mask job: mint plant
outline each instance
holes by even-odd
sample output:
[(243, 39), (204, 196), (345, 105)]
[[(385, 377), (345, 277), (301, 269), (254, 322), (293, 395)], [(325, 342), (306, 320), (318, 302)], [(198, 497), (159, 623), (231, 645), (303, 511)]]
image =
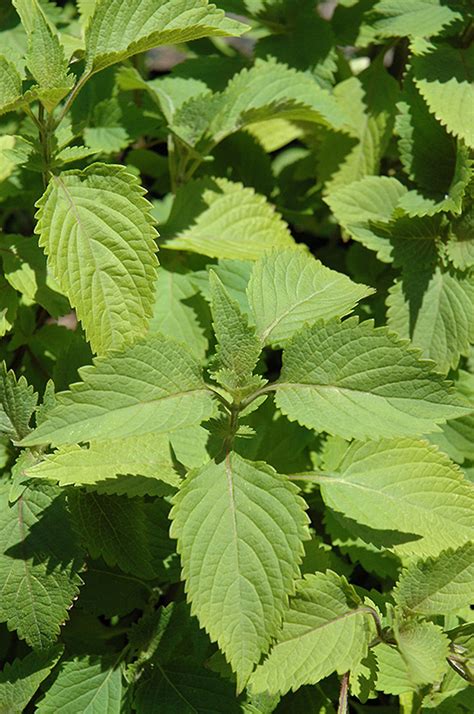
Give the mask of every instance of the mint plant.
[(412, 0), (324, 3), (307, 0), (222, 0), (219, 9), (205, 0), (7, 0), (0, 9), (0, 465), (0, 711), (77, 714), (189, 714), (196, 712), (386, 714), (468, 714), (473, 711), (474, 473), (474, 133), (474, 24), (469, 1)]

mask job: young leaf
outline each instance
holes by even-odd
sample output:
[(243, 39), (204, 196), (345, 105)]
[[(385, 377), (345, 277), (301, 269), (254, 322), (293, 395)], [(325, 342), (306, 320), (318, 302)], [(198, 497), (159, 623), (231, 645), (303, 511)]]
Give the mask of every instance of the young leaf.
[(22, 659), (15, 659), (12, 664), (6, 663), (0, 674), (0, 712), (7, 714), (22, 714), (30, 700), (42, 682), (49, 674), (61, 656), (62, 646), (57, 646), (42, 651), (32, 652)]
[(474, 149), (474, 125), (470, 120), (471, 110), (474, 100), (474, 86), (472, 82), (472, 78), (474, 71), (474, 45), (464, 49), (447, 45), (437, 47), (422, 55), (413, 57), (414, 80), (421, 94), (425, 99), (430, 110), (449, 132), (465, 140), (467, 146)]
[(160, 45), (178, 44), (208, 36), (218, 36), (239, 35), (248, 29), (246, 25), (226, 17), (223, 12), (205, 0), (102, 0), (96, 7), (87, 25), (85, 36), (86, 44), (86, 73), (96, 72), (136, 54), (146, 51)]
[(377, 675), (376, 689), (387, 694), (391, 694), (398, 695), (407, 692), (415, 691), (417, 687), (409, 677), (408, 668), (406, 663), (397, 649), (385, 643), (380, 643), (374, 650), (377, 663), (378, 677)]
[(5, 57), (0, 55), (0, 115), (11, 111), (19, 107), (22, 101), (22, 83), (21, 78), (14, 64), (6, 59)]
[(455, 550), (445, 550), (436, 558), (410, 563), (403, 572), (394, 592), (395, 601), (407, 611), (429, 616), (442, 613), (444, 614), (455, 613), (464, 607), (469, 601), (474, 590), (474, 546), (471, 542)]
[(73, 385), (71, 391), (58, 394), (57, 405), (37, 428), (23, 443), (28, 445), (46, 443), (57, 445), (171, 431), (200, 423), (214, 414), (215, 404), (203, 381), (199, 364), (184, 346), (158, 335), (153, 335), (121, 352), (108, 357), (96, 359), (95, 364), (79, 370), (85, 381)]
[(149, 210), (150, 205), (143, 197), (144, 192), (136, 179), (121, 166), (94, 164), (81, 171), (67, 171), (53, 177), (45, 193), (38, 203), (38, 223), (35, 231), (40, 235), (40, 244), (48, 255), (48, 262), (61, 288), (68, 297), (84, 327), (93, 349), (100, 354), (112, 349), (119, 349), (136, 337), (145, 334), (152, 309), (157, 262), (154, 255), (156, 233)]
[(240, 392), (250, 385), (260, 382), (259, 378), (252, 377), (262, 346), (253, 326), (249, 326), (247, 316), (241, 313), (238, 303), (231, 299), (217, 275), (211, 270), (209, 276), (211, 291), (211, 308), (214, 324), (214, 328), (218, 344), (215, 362), (217, 369), (216, 379), (228, 390)]
[(18, 380), (13, 371), (8, 371), (4, 361), (0, 366), (0, 402), (3, 412), (0, 428), (0, 431), (8, 435), (15, 440), (19, 440), (26, 436), (30, 431), (30, 421), (38, 400), (38, 396), (34, 391), (33, 387), (28, 384), (25, 377), (21, 376)]
[(44, 697), (37, 705), (37, 714), (55, 714), (60, 711), (70, 714), (75, 711), (79, 711), (83, 714), (93, 714), (100, 712), (111, 714), (120, 714), (121, 710), (122, 690), (122, 673), (119, 663), (120, 655), (110, 655), (102, 657), (88, 656), (63, 661), (58, 675)]
[(278, 630), (288, 597), (292, 592), (303, 550), (302, 541), (308, 538), (303, 503), (292, 484), (266, 464), (248, 462), (232, 452), (221, 464), (212, 463), (190, 474), (176, 497), (172, 513), (171, 537), (177, 538), (188, 596), (195, 614), (212, 639), (216, 640), (237, 675), (239, 689), (244, 686), (254, 666)]
[(373, 26), (379, 36), (386, 37), (403, 36), (416, 37), (432, 37), (440, 33), (448, 26), (457, 21), (462, 20), (462, 15), (439, 0), (380, 0), (374, 7), (374, 11), (381, 19), (376, 19)]
[(56, 639), (82, 582), (78, 574), (81, 553), (76, 542), (64, 501), (51, 487), (28, 488), (12, 506), (8, 502), (9, 483), (0, 490), (0, 621), (6, 621), (8, 628), (17, 630), (18, 636), (35, 649), (43, 649)]
[(283, 366), (279, 380), (275, 384), (277, 405), (285, 415), (307, 427), (348, 438), (376, 438), (380, 436), (398, 436), (439, 431), (438, 423), (470, 412), (469, 408), (456, 396), (441, 376), (432, 371), (431, 363), (421, 360), (413, 349), (385, 328), (374, 328), (370, 320), (359, 324), (356, 318), (350, 318), (342, 323), (336, 320), (303, 328), (286, 347), (283, 357)]
[(445, 454), (426, 442), (407, 438), (365, 442), (352, 442), (334, 474), (315, 478), (321, 485), (321, 494), (327, 506), (372, 529), (399, 531), (424, 537), (422, 541), (415, 540), (400, 545), (400, 551), (417, 552), (428, 555), (439, 554), (447, 545), (456, 547), (474, 538), (474, 486), (463, 476), (459, 467), (451, 462)]
[[(273, 249), (291, 248), (295, 246), (287, 225), (267, 200), (254, 192), (254, 190), (221, 178), (203, 180), (189, 184), (181, 189), (177, 196), (168, 225), (164, 228), (165, 248), (201, 253), (210, 257), (246, 260), (255, 260)], [(175, 215), (179, 221), (181, 205), (190, 202), (191, 206), (186, 208), (194, 212), (187, 225), (179, 226), (175, 224)]]
[(26, 471), (28, 476), (51, 480), (62, 486), (72, 485), (93, 487), (102, 485), (113, 487), (113, 481), (120, 475), (134, 475), (147, 477), (147, 481), (154, 480), (161, 481), (176, 487), (179, 482), (178, 475), (173, 469), (167, 436), (162, 434), (148, 434), (143, 436), (137, 435), (127, 438), (109, 440), (96, 442), (92, 441), (87, 449), (75, 445), (63, 447), (52, 454), (46, 455), (43, 460)]
[(336, 316), (341, 317), (351, 312), (358, 301), (371, 294), (373, 290), (364, 285), (355, 284), (346, 276), (328, 268), (308, 254), (301, 251), (280, 251), (261, 258), (254, 266), (247, 290), (248, 298), (256, 324), (258, 333), (263, 343), (278, 346), (284, 344), (305, 324), (311, 324), (320, 319), (327, 320)]
[(440, 627), (431, 622), (409, 621), (401, 624), (395, 628), (395, 636), (399, 651), (406, 665), (409, 679), (418, 686), (440, 682), (448, 667), (446, 659), (449, 653), (449, 640)]
[(366, 655), (369, 643), (374, 635), (374, 628), (369, 610), (363, 605), (353, 589), (340, 577), (328, 570), (325, 574), (307, 575), (298, 584), (295, 596), (291, 598), (289, 608), (284, 615), (283, 626), (266, 660), (258, 666), (250, 681), (251, 690), (257, 692), (264, 691), (283, 694), (305, 684), (314, 684), (335, 671), (342, 674), (356, 666)]

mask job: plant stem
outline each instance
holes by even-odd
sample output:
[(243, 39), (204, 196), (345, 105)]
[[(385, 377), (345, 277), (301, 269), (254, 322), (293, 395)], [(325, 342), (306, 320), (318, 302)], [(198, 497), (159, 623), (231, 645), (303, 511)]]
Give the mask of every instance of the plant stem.
[(348, 698), (349, 678), (350, 672), (348, 671), (342, 676), (340, 689), (339, 702), (337, 714), (348, 714)]
[(57, 119), (55, 120), (53, 130), (57, 128), (64, 118), (70, 109), (77, 96), (81, 90), (84, 85), (91, 76), (91, 72), (85, 72), (80, 78), (76, 84), (73, 88), (66, 100), (65, 104), (62, 109)]
[(44, 186), (47, 186), (49, 179), (51, 160), (51, 124), (50, 117), (46, 118), (44, 106), (40, 102), (38, 113), (39, 135), (42, 148), (43, 180)]

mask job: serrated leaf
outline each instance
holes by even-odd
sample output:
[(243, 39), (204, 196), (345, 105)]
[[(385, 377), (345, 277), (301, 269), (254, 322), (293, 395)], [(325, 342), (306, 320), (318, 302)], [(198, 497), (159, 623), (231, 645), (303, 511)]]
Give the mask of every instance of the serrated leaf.
[(29, 445), (41, 443), (50, 443), (57, 445), (138, 435), (166, 432), (197, 424), (213, 415), (215, 404), (203, 381), (199, 364), (183, 345), (158, 335), (153, 335), (121, 352), (108, 357), (96, 359), (95, 365), (80, 369), (84, 381), (73, 385), (70, 392), (59, 393), (56, 405), (37, 429), (22, 443)]
[(449, 639), (440, 627), (431, 622), (412, 621), (403, 623), (395, 628), (395, 637), (399, 651), (406, 665), (409, 679), (418, 686), (440, 682), (448, 667), (446, 659), (449, 654)]
[(92, 442), (87, 449), (75, 445), (63, 447), (52, 454), (46, 455), (43, 460), (26, 471), (28, 476), (51, 480), (62, 486), (72, 485), (94, 487), (104, 485), (113, 487), (113, 483), (108, 483), (121, 475), (135, 475), (157, 480), (176, 487), (179, 482), (178, 474), (173, 469), (167, 436), (162, 434), (150, 434), (143, 436), (136, 435), (130, 438)]
[(212, 463), (190, 474), (176, 497), (172, 513), (171, 536), (177, 539), (188, 597), (201, 625), (218, 644), (236, 673), (240, 689), (244, 685), (262, 652), (266, 651), (279, 626), (288, 597), (293, 592), (293, 580), (298, 574), (298, 567), (302, 554), (302, 541), (308, 537), (303, 502), (290, 482), (265, 464), (248, 462), (235, 454), (229, 454), (221, 464)]
[(397, 83), (387, 72), (380, 61), (371, 64), (369, 68), (356, 77), (352, 77), (338, 84), (334, 90), (334, 95), (343, 111), (350, 117), (349, 124), (351, 131), (350, 137), (330, 132), (325, 133), (319, 152), (318, 162), (320, 179), (325, 182), (327, 191), (377, 173), (381, 159), (385, 151), (392, 133), (395, 115), (395, 106), (399, 92)]
[(211, 270), (209, 274), (211, 293), (211, 309), (217, 343), (216, 354), (213, 366), (217, 369), (216, 378), (226, 389), (240, 394), (259, 379), (251, 377), (255, 368), (263, 345), (257, 337), (254, 326), (249, 326), (247, 316), (241, 312), (238, 303), (230, 297), (215, 272)]
[(468, 195), (461, 215), (451, 223), (449, 241), (446, 246), (446, 251), (448, 256), (454, 267), (463, 270), (474, 268), (474, 183)]
[(440, 46), (423, 55), (413, 57), (414, 80), (421, 94), (425, 99), (430, 110), (447, 129), (452, 134), (465, 140), (467, 146), (474, 148), (474, 123), (470, 120), (472, 107), (474, 102), (474, 85), (471, 80), (474, 73), (474, 45), (467, 48), (455, 48), (448, 46)]
[(444, 550), (438, 557), (412, 563), (404, 570), (394, 591), (394, 596), (397, 603), (407, 611), (429, 616), (440, 614), (456, 613), (470, 602), (474, 588), (474, 546), (471, 542), (455, 550)]
[(409, 678), (407, 666), (400, 653), (397, 649), (381, 642), (374, 650), (377, 663), (378, 676), (377, 677), (376, 688), (384, 693), (397, 695), (416, 690), (418, 688)]
[(320, 319), (329, 319), (336, 316), (341, 317), (351, 312), (358, 301), (371, 294), (373, 290), (364, 285), (355, 284), (347, 276), (326, 267), (312, 256), (301, 251), (279, 251), (260, 259), (254, 266), (248, 286), (247, 293), (259, 336), (264, 344), (277, 345), (285, 344), (304, 324), (311, 324)]
[(373, 636), (374, 630), (370, 615), (345, 580), (328, 570), (325, 574), (307, 575), (298, 584), (295, 596), (291, 598), (289, 608), (284, 616), (282, 629), (278, 635), (275, 643), (266, 660), (258, 666), (250, 681), (250, 689), (256, 692), (265, 691), (283, 694), (304, 684), (314, 684), (335, 671), (342, 674), (351, 669), (365, 657), (369, 643)]
[(62, 647), (58, 646), (40, 652), (32, 652), (22, 659), (16, 659), (11, 663), (6, 663), (0, 674), (0, 714), (22, 714), (43, 680), (47, 677), (57, 662), (62, 652)]
[[(474, 460), (474, 413), (463, 417), (449, 421), (442, 426), (442, 432), (438, 434), (430, 435), (430, 441), (436, 444), (454, 460), (461, 464), (466, 459)], [(474, 376), (464, 370), (458, 370), (456, 385), (458, 392), (462, 394), (469, 400), (474, 399)]]
[(307, 427), (348, 438), (376, 438), (380, 436), (398, 436), (439, 431), (437, 423), (469, 413), (469, 408), (456, 396), (441, 376), (432, 371), (432, 364), (419, 358), (417, 353), (396, 335), (385, 328), (374, 328), (370, 320), (359, 324), (356, 318), (350, 318), (342, 323), (334, 320), (301, 329), (284, 350), (282, 371), (279, 380), (274, 383), (277, 405), (285, 415)]
[[(168, 225), (164, 227), (165, 247), (170, 249), (183, 250), (200, 253), (210, 257), (246, 260), (256, 260), (265, 253), (277, 249), (296, 247), (287, 225), (266, 199), (239, 183), (234, 183), (222, 178), (195, 181), (182, 188), (178, 193)], [(191, 207), (186, 208), (191, 214), (184, 225), (178, 223), (181, 205), (191, 202)]]
[(110, 566), (118, 566), (121, 570), (146, 580), (150, 580), (164, 575), (166, 568), (166, 561), (174, 555), (174, 545), (168, 534), (167, 505), (160, 499), (150, 501), (122, 496), (101, 495), (76, 491), (70, 498), (71, 513), (81, 538), (91, 556), (95, 559), (101, 558)]
[(83, 714), (95, 714), (99, 712), (110, 714), (120, 714), (121, 710), (122, 688), (122, 672), (119, 664), (120, 656), (90, 656), (62, 661), (58, 676), (37, 706), (37, 714), (55, 714), (59, 711), (63, 714), (75, 714), (79, 711)]
[(158, 711), (162, 714), (209, 714), (213, 712), (226, 712), (233, 714), (241, 713), (241, 708), (235, 697), (235, 688), (232, 683), (223, 679), (217, 674), (192, 659), (183, 657), (161, 666), (160, 665), (146, 672), (141, 678), (136, 690), (134, 701), (135, 708), (138, 714), (154, 714)]
[(387, 325), (402, 337), (410, 338), (414, 346), (420, 348), (424, 357), (432, 359), (441, 373), (446, 374), (450, 368), (456, 368), (462, 355), (469, 355), (470, 345), (474, 340), (474, 322), (471, 317), (474, 312), (474, 275), (467, 274), (461, 275), (438, 267), (430, 275), (420, 260), (418, 272), (411, 271), (403, 274), (401, 281), (397, 281), (390, 290), (387, 302)]
[(22, 101), (22, 81), (15, 65), (4, 57), (0, 55), (0, 115), (11, 111), (19, 107)]
[(389, 222), (401, 198), (407, 191), (406, 187), (393, 177), (382, 176), (376, 177), (369, 176), (361, 180), (330, 192), (325, 199), (338, 222), (351, 236), (355, 240), (361, 243), (369, 249), (377, 252), (377, 257), (384, 262), (391, 262), (391, 245), (385, 236), (381, 236), (375, 224)]
[(204, 0), (148, 0), (103, 0), (96, 7), (87, 25), (85, 34), (86, 46), (86, 72), (95, 72), (134, 55), (164, 44), (177, 44), (209, 36), (218, 36), (239, 35), (247, 30), (248, 26), (226, 17), (223, 11)]
[(81, 581), (78, 572), (82, 565), (80, 558), (81, 552), (76, 542), (64, 501), (52, 487), (28, 488), (12, 506), (8, 502), (9, 483), (0, 490), (1, 509), (0, 507), (0, 620), (6, 622), (9, 629), (15, 629), (19, 637), (36, 649), (43, 649), (57, 638), (61, 625), (67, 618), (67, 613), (77, 595)]
[[(456, 547), (474, 538), (474, 486), (464, 478), (461, 470), (447, 456), (424, 440), (404, 439), (381, 440), (377, 442), (353, 442), (349, 447), (342, 461), (333, 475), (315, 477), (316, 482), (321, 483), (321, 494), (327, 506), (362, 524), (374, 529), (399, 531), (424, 537), (422, 542), (406, 542), (400, 546), (400, 551), (415, 552), (420, 548), (423, 554), (436, 555), (447, 546)], [(310, 473), (303, 478), (312, 479)]]
[(38, 203), (38, 223), (35, 230), (40, 236), (40, 244), (48, 255), (48, 262), (61, 288), (75, 308), (94, 350), (99, 353), (112, 349), (119, 349), (134, 338), (145, 334), (152, 308), (157, 262), (154, 254), (156, 233), (150, 211), (150, 205), (143, 197), (144, 192), (137, 180), (121, 166), (94, 164), (81, 171), (67, 171), (53, 177), (45, 193)]
[[(372, 8), (377, 15), (373, 26), (378, 35), (385, 37), (434, 37), (454, 22), (462, 20), (462, 15), (443, 3), (442, 0), (381, 0)], [(381, 15), (381, 19), (376, 18)]]
[(12, 370), (7, 371), (5, 361), (0, 364), (0, 401), (5, 417), (2, 421), (0, 429), (5, 433), (16, 440), (20, 439), (27, 435), (30, 431), (30, 421), (38, 400), (38, 396), (35, 392), (32, 386), (29, 386), (24, 376), (17, 378)]

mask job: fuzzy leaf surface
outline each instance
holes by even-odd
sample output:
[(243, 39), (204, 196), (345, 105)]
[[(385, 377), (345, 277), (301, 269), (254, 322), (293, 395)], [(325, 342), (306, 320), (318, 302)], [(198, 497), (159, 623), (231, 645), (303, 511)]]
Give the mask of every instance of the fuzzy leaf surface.
[(80, 373), (84, 381), (73, 385), (71, 391), (58, 394), (56, 405), (41, 424), (23, 443), (28, 444), (51, 443), (56, 445), (165, 432), (197, 424), (214, 414), (214, 402), (203, 381), (199, 364), (184, 346), (155, 334), (121, 352), (95, 360), (95, 365), (80, 369)]
[(342, 323), (334, 320), (301, 329), (284, 350), (283, 366), (279, 380), (275, 384), (277, 405), (285, 415), (307, 427), (348, 438), (376, 438), (380, 436), (398, 436), (439, 431), (437, 423), (469, 413), (469, 408), (453, 391), (441, 376), (432, 371), (432, 364), (419, 358), (416, 352), (396, 335), (385, 328), (374, 328), (370, 321), (358, 324), (357, 318), (350, 318)]
[(41, 651), (32, 652), (22, 659), (15, 659), (11, 664), (7, 662), (0, 673), (0, 713), (5, 714), (22, 714), (30, 700), (43, 680), (47, 677), (61, 656), (62, 648), (58, 646)]
[(22, 95), (22, 83), (21, 78), (14, 64), (4, 57), (0, 55), (0, 115), (13, 110), (21, 103)]
[(414, 37), (432, 37), (438, 34), (455, 21), (462, 20), (462, 15), (439, 0), (380, 0), (374, 7), (374, 12), (382, 18), (375, 20), (374, 27), (377, 33), (383, 37), (405, 36)]
[(244, 686), (254, 666), (278, 630), (288, 597), (293, 591), (293, 582), (299, 571), (298, 567), (303, 551), (302, 541), (308, 537), (303, 503), (292, 483), (265, 464), (248, 462), (232, 452), (219, 464), (211, 463), (189, 474), (176, 498), (171, 515), (172, 521), (171, 536), (177, 539), (188, 597), (201, 625), (218, 644), (237, 675), (239, 687)]
[(48, 255), (48, 263), (60, 286), (69, 299), (84, 327), (92, 348), (98, 353), (121, 348), (128, 342), (146, 332), (152, 309), (157, 266), (155, 238), (157, 234), (153, 227), (149, 204), (143, 196), (144, 192), (135, 178), (119, 165), (94, 164), (81, 171), (67, 171), (53, 177), (45, 193), (38, 203), (38, 223), (35, 231), (40, 235), (40, 244)]
[(23, 375), (18, 379), (12, 370), (7, 371), (4, 361), (0, 366), (0, 402), (3, 414), (0, 423), (0, 431), (8, 435), (15, 440), (19, 440), (25, 436), (30, 432), (30, 428), (29, 424), (37, 403), (38, 397), (32, 386), (29, 385)]
[(440, 682), (448, 667), (446, 659), (449, 654), (449, 639), (440, 627), (431, 622), (409, 621), (397, 627), (395, 635), (399, 651), (407, 666), (408, 677), (415, 684), (419, 686)]

